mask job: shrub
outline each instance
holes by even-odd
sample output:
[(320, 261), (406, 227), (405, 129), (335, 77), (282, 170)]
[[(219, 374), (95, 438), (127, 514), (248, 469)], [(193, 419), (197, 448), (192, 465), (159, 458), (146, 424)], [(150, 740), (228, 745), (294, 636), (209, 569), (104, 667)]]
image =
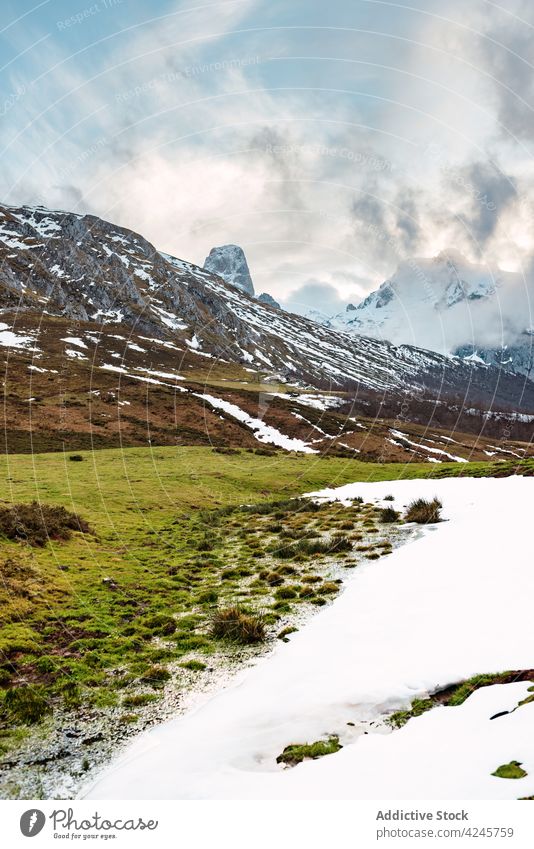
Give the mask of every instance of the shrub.
[(441, 521), (441, 517), (440, 512), (443, 504), (435, 497), (431, 502), (422, 498), (416, 499), (409, 504), (405, 514), (405, 521), (421, 524), (435, 523)]
[(381, 510), (379, 516), (381, 522), (386, 523), (392, 523), (396, 522), (399, 518), (399, 513), (391, 507), (386, 507)]
[(12, 540), (23, 540), (34, 546), (44, 546), (49, 539), (62, 540), (68, 540), (71, 536), (73, 531), (79, 531), (85, 533), (92, 533), (90, 526), (84, 519), (60, 506), (51, 506), (35, 501), (29, 504), (17, 504), (10, 507), (0, 507), (0, 534)]
[(218, 609), (212, 618), (211, 630), (214, 637), (228, 639), (243, 644), (257, 643), (265, 639), (265, 626), (263, 614), (257, 613), (248, 613), (236, 605), (228, 608)]
[(84, 460), (83, 456), (79, 454), (69, 455), (69, 461), (80, 462)]

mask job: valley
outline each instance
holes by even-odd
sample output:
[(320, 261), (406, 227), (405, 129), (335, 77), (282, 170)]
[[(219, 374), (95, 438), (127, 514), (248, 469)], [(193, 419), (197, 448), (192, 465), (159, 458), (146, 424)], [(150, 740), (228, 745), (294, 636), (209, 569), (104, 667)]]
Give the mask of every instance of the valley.
[[(318, 324), (277, 308), (265, 294), (256, 299), (244, 257), (235, 246), (223, 246), (211, 259), (217, 273), (161, 253), (139, 235), (96, 218), (33, 208), (0, 208), (0, 350), (4, 412), (0, 515), (0, 793), (4, 798), (73, 798), (89, 791), (115, 759), (182, 716), (184, 720), (213, 698), (231, 699), (235, 680), (251, 680), (278, 665), (278, 658), (329, 616), (360, 583), (442, 528), (431, 515), (416, 521), (395, 493), (447, 492), (451, 483), (468, 493), (472, 484), (506, 484), (534, 476), (534, 385), (523, 376), (478, 361), (373, 339)], [(257, 753), (260, 763), (293, 766), (317, 753), (332, 755), (368, 730), (391, 731), (387, 716), (410, 712), (410, 700), (398, 697), (398, 682), (390, 681), (392, 696), (348, 723), (349, 737), (337, 721), (327, 727), (322, 712), (309, 727), (289, 725), (268, 751)], [(346, 503), (328, 495), (317, 500), (308, 495), (358, 483), (365, 494)], [(443, 679), (430, 677), (412, 690), (417, 699), (434, 690)], [(334, 627), (330, 651), (344, 653)], [(457, 684), (467, 672), (460, 668), (446, 684)], [(218, 772), (203, 777), (207, 789)]]

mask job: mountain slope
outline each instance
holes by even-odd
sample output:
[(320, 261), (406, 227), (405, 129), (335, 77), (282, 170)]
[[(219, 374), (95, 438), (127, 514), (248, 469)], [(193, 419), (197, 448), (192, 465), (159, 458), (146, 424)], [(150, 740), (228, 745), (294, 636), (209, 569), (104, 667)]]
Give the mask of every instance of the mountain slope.
[(33, 451), (153, 444), (236, 446), (253, 450), (259, 442), (287, 450), (339, 453), (386, 461), (432, 460), (436, 462), (525, 456), (530, 450), (534, 405), (534, 383), (478, 361), (477, 356), (467, 361), (404, 345), (400, 346), (336, 330), (277, 309), (250, 296), (206, 270), (160, 252), (138, 234), (96, 218), (35, 208), (0, 208), (0, 363), (4, 368), (5, 451)]
[(195, 351), (277, 373), (286, 379), (297, 380), (324, 388), (363, 388), (384, 393), (424, 387), (435, 396), (453, 393), (520, 409), (531, 406), (533, 388), (475, 362), (466, 364), (456, 359), (404, 345), (396, 347), (390, 344), (321, 327), (302, 317), (280, 311), (250, 297), (215, 274), (159, 252), (140, 235), (97, 218), (41, 209), (0, 207), (0, 306), (35, 311), (103, 325), (119, 324), (138, 332), (179, 341)]

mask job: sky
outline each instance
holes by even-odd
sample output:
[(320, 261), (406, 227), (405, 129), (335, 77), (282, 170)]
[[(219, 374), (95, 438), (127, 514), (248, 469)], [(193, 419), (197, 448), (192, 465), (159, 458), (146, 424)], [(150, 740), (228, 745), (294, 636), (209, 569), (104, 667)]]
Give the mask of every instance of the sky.
[(509, 0), (503, 5), (485, 0), (410, 0), (409, 4), (372, 0), (227, 0), (220, 2), (113, 0), (39, 0), (3, 0), (0, 27), (0, 200), (11, 205), (32, 204), (93, 214), (139, 231), (161, 250), (202, 265), (212, 246), (234, 242), (244, 248), (257, 292), (267, 291), (297, 312), (311, 308), (330, 314), (364, 298), (408, 257), (431, 257), (452, 247), (472, 262), (518, 272), (530, 283), (534, 254), (534, 5), (526, 0)]

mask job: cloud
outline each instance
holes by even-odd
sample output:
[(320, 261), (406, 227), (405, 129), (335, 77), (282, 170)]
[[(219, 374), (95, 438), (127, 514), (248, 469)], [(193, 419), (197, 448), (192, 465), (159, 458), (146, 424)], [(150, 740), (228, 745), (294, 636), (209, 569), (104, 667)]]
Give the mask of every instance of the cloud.
[(310, 280), (293, 291), (285, 300), (283, 305), (287, 310), (301, 314), (306, 314), (312, 310), (316, 310), (326, 316), (332, 316), (344, 310), (348, 303), (357, 303), (361, 300), (361, 296), (355, 292), (346, 299), (340, 296), (339, 290), (333, 285), (316, 280)]
[(476, 162), (464, 167), (452, 177), (452, 186), (464, 200), (468, 209), (458, 217), (464, 223), (469, 237), (473, 239), (476, 249), (481, 255), (491, 238), (495, 233), (499, 225), (500, 220), (507, 207), (517, 198), (517, 185), (514, 177), (503, 173), (491, 163), (483, 162)]
[(497, 107), (497, 116), (501, 125), (500, 131), (505, 139), (513, 138), (531, 143), (534, 127), (534, 66), (533, 29), (534, 19), (532, 5), (528, 0), (509, 0), (505, 8), (497, 9), (484, 22), (478, 44), (480, 59), (494, 80), (494, 94)]

